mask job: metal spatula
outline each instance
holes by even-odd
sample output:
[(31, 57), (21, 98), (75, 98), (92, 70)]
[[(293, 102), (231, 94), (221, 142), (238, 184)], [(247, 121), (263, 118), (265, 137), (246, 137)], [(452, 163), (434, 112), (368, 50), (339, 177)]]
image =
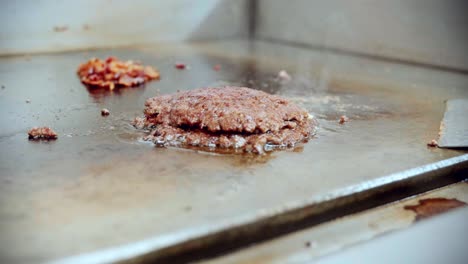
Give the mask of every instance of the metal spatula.
[(438, 146), (442, 148), (468, 148), (468, 99), (454, 99), (452, 100), (448, 100), (446, 104), (446, 110), (443, 119), (441, 123), (439, 136)]

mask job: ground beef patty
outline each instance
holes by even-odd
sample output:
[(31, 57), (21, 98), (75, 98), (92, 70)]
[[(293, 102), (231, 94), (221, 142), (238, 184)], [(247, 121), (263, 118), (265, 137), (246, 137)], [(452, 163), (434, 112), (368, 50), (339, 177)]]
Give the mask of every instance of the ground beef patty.
[(159, 96), (148, 99), (145, 104), (145, 119), (139, 119), (135, 120), (135, 126), (153, 129), (147, 139), (153, 140), (158, 146), (193, 146), (207, 148), (215, 150), (219, 148), (245, 152), (252, 152), (261, 153), (279, 148), (293, 147), (298, 143), (308, 140), (313, 133), (315, 125), (314, 121), (305, 110), (276, 95), (271, 95), (261, 91), (243, 87), (224, 87), (220, 88), (204, 88), (168, 95)]

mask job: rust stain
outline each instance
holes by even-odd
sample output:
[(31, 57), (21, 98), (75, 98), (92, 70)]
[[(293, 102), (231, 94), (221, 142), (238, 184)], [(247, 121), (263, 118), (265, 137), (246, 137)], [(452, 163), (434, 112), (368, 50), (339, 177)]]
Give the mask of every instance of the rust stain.
[(436, 215), (446, 212), (455, 208), (456, 208), (468, 205), (464, 202), (460, 201), (456, 199), (436, 198), (429, 198), (425, 199), (419, 200), (419, 204), (415, 205), (408, 205), (403, 208), (406, 210), (410, 210), (416, 213), (416, 217), (415, 220), (418, 221)]

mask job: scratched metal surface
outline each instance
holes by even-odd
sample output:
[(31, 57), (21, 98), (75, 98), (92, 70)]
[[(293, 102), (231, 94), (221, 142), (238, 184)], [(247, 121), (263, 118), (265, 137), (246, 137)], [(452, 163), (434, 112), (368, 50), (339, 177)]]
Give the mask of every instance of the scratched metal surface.
[[(291, 206), (325, 199), (332, 193), (349, 186), (365, 186), (370, 181), (392, 173), (467, 153), (460, 150), (428, 149), (425, 143), (437, 134), (444, 109), (444, 99), (468, 96), (466, 77), (357, 59), (261, 43), (221, 42), (212, 44), (131, 47), (118, 49), (75, 52), (49, 55), (6, 57), (0, 59), (0, 120), (2, 124), (0, 135), (0, 258), (3, 262), (36, 262), (54, 260), (121, 246), (120, 257), (162, 248), (204, 234), (285, 210)], [(320, 126), (317, 136), (304, 146), (290, 151), (276, 152), (268, 156), (218, 155), (179, 149), (159, 149), (138, 140), (143, 136), (128, 123), (136, 116), (141, 115), (145, 99), (151, 96), (204, 86), (223, 84), (240, 84), (280, 94), (302, 105), (318, 118)], [(143, 87), (111, 93), (93, 92), (83, 87), (75, 75), (76, 66), (90, 57), (104, 57), (109, 55), (129, 59), (140, 60), (161, 70), (162, 80), (150, 83)], [(37, 125), (49, 125), (60, 134), (56, 142), (32, 142), (27, 140), (26, 130)], [(273, 76), (285, 66), (294, 77), (290, 83), (279, 83)], [(455, 85), (443, 87), (427, 85), (435, 77)], [(147, 241), (133, 252), (125, 252), (125, 244)], [(182, 72), (172, 66), (177, 61), (186, 62), (191, 68)], [(351, 121), (339, 126), (336, 118), (345, 113)], [(111, 115), (105, 118), (100, 116), (100, 110), (105, 107), (111, 111)], [(211, 68), (216, 64), (222, 64), (222, 70), (218, 72)]]

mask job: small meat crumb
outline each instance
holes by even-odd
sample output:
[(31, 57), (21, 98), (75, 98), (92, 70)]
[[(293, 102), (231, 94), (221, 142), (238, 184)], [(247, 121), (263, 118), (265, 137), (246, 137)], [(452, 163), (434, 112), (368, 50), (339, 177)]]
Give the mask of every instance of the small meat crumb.
[(182, 70), (182, 69), (186, 69), (187, 65), (186, 67), (186, 64), (182, 63), (176, 63), (175, 66), (175, 68)]
[(349, 121), (349, 118), (344, 115), (342, 115), (339, 120), (339, 124), (344, 124), (344, 123)]
[(102, 116), (106, 116), (110, 115), (110, 111), (107, 109), (105, 108), (101, 110), (101, 114)]
[(35, 127), (28, 131), (28, 133), (29, 139), (34, 140), (38, 140), (42, 139), (49, 140), (54, 140), (58, 138), (58, 137), (57, 133), (50, 128), (48, 127)]
[(68, 30), (68, 26), (56, 26), (52, 29), (56, 32), (64, 32)]
[(438, 146), (438, 142), (434, 139), (432, 139), (428, 144), (427, 142), (427, 146), (432, 147), (437, 147)]
[(25, 101), (26, 103), (30, 103), (32, 101), (30, 99), (26, 99)]
[(139, 129), (143, 129), (146, 125), (146, 119), (141, 117), (136, 117), (133, 121), (132, 123), (135, 128)]
[(290, 81), (292, 79), (290, 75), (284, 70), (281, 70), (278, 74), (277, 76), (279, 80), (284, 81)]
[(222, 70), (221, 69), (221, 65), (219, 64), (217, 64), (213, 66), (213, 70), (218, 71)]
[(87, 24), (83, 24), (82, 28), (84, 29), (82, 30), (86, 30), (85, 31), (90, 29), (90, 26)]

